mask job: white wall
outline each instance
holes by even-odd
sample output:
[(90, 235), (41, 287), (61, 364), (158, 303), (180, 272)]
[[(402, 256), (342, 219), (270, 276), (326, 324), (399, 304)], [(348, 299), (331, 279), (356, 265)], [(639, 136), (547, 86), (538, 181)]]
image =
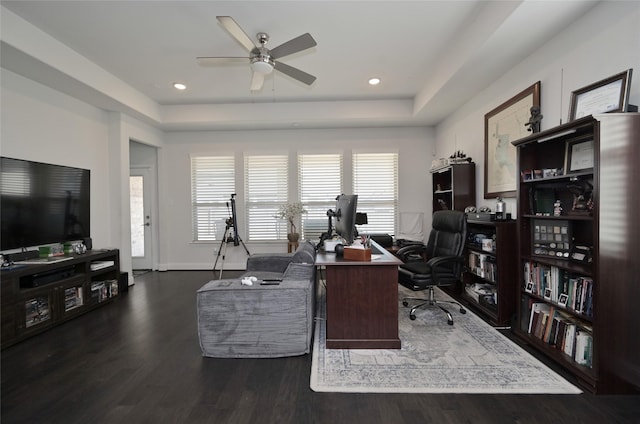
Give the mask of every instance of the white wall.
[(128, 272), (132, 281), (130, 250), (129, 205), (128, 183), (129, 167), (129, 139), (138, 139), (155, 146), (162, 146), (162, 132), (132, 118), (97, 108), (2, 68), (0, 76), (2, 89), (1, 95), (0, 155), (10, 157), (83, 168), (91, 170), (91, 233), (94, 248), (119, 248), (121, 257), (121, 270)]
[(109, 194), (112, 182), (108, 160), (108, 115), (105, 111), (98, 109), (6, 70), (2, 69), (1, 80), (2, 84), (1, 135), (0, 153), (4, 156), (82, 168), (91, 169), (91, 233), (94, 246), (98, 248), (115, 246), (111, 231), (110, 222), (111, 205)]
[[(571, 92), (630, 68), (634, 68), (630, 98), (632, 104), (640, 105), (640, 37), (637, 32), (640, 27), (640, 2), (604, 2), (600, 3), (575, 23), (483, 91), (437, 127), (436, 132), (436, 157), (447, 157), (457, 149), (461, 149), (476, 162), (476, 182), (477, 206), (487, 205), (495, 210), (495, 199), (484, 199), (484, 115), (537, 81), (541, 81), (542, 131), (567, 121)], [(507, 199), (507, 211), (516, 215), (515, 198)]]
[[(165, 196), (160, 213), (171, 218), (163, 223), (160, 231), (166, 244), (161, 247), (167, 251), (164, 266), (168, 269), (212, 269), (219, 243), (192, 243), (191, 236), (190, 180), (190, 154), (236, 154), (236, 174), (242, 174), (242, 155), (243, 151), (256, 152), (288, 152), (294, 156), (299, 152), (343, 152), (345, 176), (350, 175), (351, 150), (377, 151), (384, 149), (396, 149), (399, 154), (399, 211), (426, 211), (431, 209), (431, 198), (428, 186), (428, 171), (433, 144), (433, 130), (426, 128), (386, 128), (380, 129), (287, 130), (210, 132), (184, 132), (167, 134), (160, 165)], [(241, 236), (251, 253), (273, 251), (286, 252), (286, 242), (268, 243), (250, 243), (246, 241), (242, 204), (242, 177), (236, 179), (238, 225)], [(228, 248), (223, 269), (243, 269), (246, 261), (246, 253), (242, 246), (234, 247), (232, 243)], [(349, 193), (350, 181), (345, 178), (345, 192)]]

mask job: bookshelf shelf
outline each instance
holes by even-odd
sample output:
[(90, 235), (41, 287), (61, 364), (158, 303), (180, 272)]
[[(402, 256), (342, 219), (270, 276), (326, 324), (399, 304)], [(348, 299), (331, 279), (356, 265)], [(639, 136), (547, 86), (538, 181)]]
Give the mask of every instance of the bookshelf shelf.
[[(640, 270), (636, 256), (640, 246), (635, 216), (640, 197), (629, 185), (640, 177), (637, 164), (633, 158), (640, 154), (637, 138), (640, 131), (640, 113), (623, 113), (589, 116), (515, 141), (521, 178), (518, 188), (517, 208), (518, 216), (517, 307), (516, 322), (512, 329), (519, 338), (544, 354), (568, 371), (584, 389), (596, 393), (632, 393), (640, 391), (640, 343), (637, 338), (640, 316), (634, 313), (634, 300), (640, 296), (640, 289), (636, 283)], [(581, 170), (567, 169), (566, 151), (574, 144), (592, 140), (593, 150), (588, 161), (594, 166)], [(531, 175), (545, 174), (545, 169), (558, 175), (541, 178), (527, 178)], [(558, 216), (556, 207), (558, 200), (562, 209)]]
[(475, 204), (475, 163), (461, 163), (459, 164), (454, 164), (431, 171), (432, 179), (433, 211), (447, 209), (463, 211), (467, 207)]
[[(3, 270), (1, 282), (2, 290), (1, 345), (2, 349), (54, 327), (68, 320), (83, 314), (114, 299), (118, 294), (119, 262), (119, 250), (94, 250), (81, 255), (74, 255), (66, 260), (58, 262), (37, 264), (27, 264), (8, 270)], [(109, 266), (96, 271), (91, 271), (91, 263), (98, 260), (104, 260), (112, 262)], [(91, 289), (98, 282), (102, 282), (98, 296), (99, 301), (92, 301)]]
[[(468, 218), (467, 223), (467, 242), (465, 248), (465, 266), (460, 285), (446, 290), (449, 294), (469, 307), (480, 313), (493, 325), (504, 326), (510, 326), (516, 309), (516, 298), (517, 272), (514, 261), (510, 254), (516, 250), (516, 221), (479, 221)], [(482, 239), (491, 241), (483, 248)]]

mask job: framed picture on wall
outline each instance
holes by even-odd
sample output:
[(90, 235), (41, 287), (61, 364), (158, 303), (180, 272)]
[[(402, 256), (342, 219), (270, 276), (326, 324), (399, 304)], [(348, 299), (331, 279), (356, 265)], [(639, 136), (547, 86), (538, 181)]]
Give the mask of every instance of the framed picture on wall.
[(569, 122), (582, 117), (598, 113), (617, 112), (623, 112), (627, 110), (629, 93), (632, 74), (632, 68), (625, 71), (572, 92), (569, 115)]
[(517, 149), (511, 142), (530, 135), (527, 124), (531, 115), (532, 106), (540, 107), (540, 80), (529, 87), (485, 115), (485, 141), (484, 198), (509, 197), (516, 197), (516, 186), (519, 176), (517, 170), (516, 155)]

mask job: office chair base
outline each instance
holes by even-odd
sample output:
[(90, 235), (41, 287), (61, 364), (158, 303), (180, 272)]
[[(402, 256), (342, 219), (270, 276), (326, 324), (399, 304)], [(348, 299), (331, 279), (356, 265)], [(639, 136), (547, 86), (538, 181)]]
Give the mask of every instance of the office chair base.
[(412, 321), (416, 319), (415, 311), (419, 308), (426, 306), (436, 306), (440, 308), (446, 314), (448, 319), (447, 322), (449, 325), (453, 325), (453, 318), (450, 312), (440, 304), (447, 303), (458, 306), (460, 314), (466, 314), (466, 309), (461, 305), (457, 302), (453, 301), (440, 301), (435, 299), (435, 293), (433, 287), (429, 287), (429, 299), (410, 297), (404, 298), (402, 302), (403, 306), (408, 307), (410, 300), (422, 302), (411, 308), (409, 316)]

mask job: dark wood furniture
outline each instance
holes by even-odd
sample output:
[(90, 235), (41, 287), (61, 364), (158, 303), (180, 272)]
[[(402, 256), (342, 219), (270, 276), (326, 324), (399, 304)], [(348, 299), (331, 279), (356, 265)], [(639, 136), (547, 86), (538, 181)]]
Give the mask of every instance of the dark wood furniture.
[(92, 250), (85, 254), (68, 256), (64, 258), (54, 258), (54, 262), (38, 264), (24, 264), (18, 263), (11, 268), (3, 270), (1, 276), (1, 348), (6, 347), (56, 326), (106, 303), (118, 295), (119, 269), (119, 250)]
[(398, 265), (401, 261), (372, 240), (372, 261), (350, 261), (339, 258), (333, 253), (319, 251), (316, 260), (316, 265), (326, 269), (326, 304), (327, 318), (326, 348), (365, 349), (401, 349), (401, 344), (398, 332)]
[(464, 211), (466, 207), (475, 205), (476, 199), (475, 168), (475, 163), (461, 163), (447, 166), (430, 171), (432, 176), (433, 212), (445, 209)]
[[(493, 325), (500, 326), (510, 326), (516, 310), (516, 299), (518, 282), (517, 277), (517, 262), (514, 257), (517, 243), (517, 229), (515, 221), (481, 221), (467, 218), (467, 241), (465, 247), (465, 266), (460, 284), (456, 287), (447, 289), (448, 294), (480, 314)], [(486, 288), (491, 294), (482, 295), (478, 293), (481, 288)], [(490, 240), (483, 248), (482, 241), (483, 235), (486, 240)], [(487, 244), (491, 245), (490, 249)]]
[[(512, 142), (517, 147), (519, 168), (523, 178), (518, 185), (519, 289), (518, 325), (514, 326), (515, 334), (568, 370), (583, 388), (598, 393), (638, 392), (640, 386), (640, 315), (637, 310), (640, 288), (638, 277), (640, 273), (640, 233), (637, 216), (640, 203), (640, 195), (635, 186), (640, 179), (640, 113), (624, 113), (589, 116)], [(566, 341), (570, 336), (564, 329), (575, 325), (585, 338), (591, 337), (591, 348), (581, 349), (578, 355), (566, 353)], [(544, 308), (551, 311), (547, 315), (558, 318), (554, 329), (554, 319), (546, 333), (535, 334), (545, 316)], [(554, 216), (552, 202), (561, 201), (562, 211), (561, 216)], [(576, 195), (585, 187), (588, 192), (574, 204)], [(573, 295), (574, 287), (583, 288), (584, 296)], [(558, 275), (559, 283), (555, 285), (546, 275)], [(566, 338), (554, 337), (554, 332)], [(593, 145), (591, 150), (581, 148)]]

